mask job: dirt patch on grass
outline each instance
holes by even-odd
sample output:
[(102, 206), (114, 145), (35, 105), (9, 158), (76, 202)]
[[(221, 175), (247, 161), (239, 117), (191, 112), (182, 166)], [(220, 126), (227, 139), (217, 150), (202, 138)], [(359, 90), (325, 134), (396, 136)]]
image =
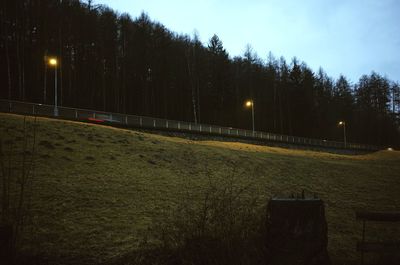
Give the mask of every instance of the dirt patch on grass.
[(58, 140), (63, 140), (66, 138), (64, 136), (57, 134), (56, 137)]
[(64, 150), (69, 152), (73, 152), (75, 150), (73, 148), (69, 147), (65, 147)]
[(95, 161), (95, 158), (92, 156), (87, 156), (86, 155), (85, 160), (90, 161)]
[(55, 149), (55, 148), (54, 144), (46, 140), (43, 140), (39, 142), (39, 145), (46, 148), (47, 149), (51, 149), (51, 150)]
[(72, 161), (72, 159), (68, 157), (64, 156), (62, 156), (62, 159), (66, 161)]
[(44, 159), (49, 159), (50, 157), (50, 155), (46, 154), (40, 154), (40, 157)]
[(147, 160), (148, 163), (153, 165), (157, 165), (157, 163), (155, 161), (151, 160)]
[(118, 140), (118, 143), (125, 145), (128, 145), (129, 143), (130, 142), (126, 139), (122, 139)]

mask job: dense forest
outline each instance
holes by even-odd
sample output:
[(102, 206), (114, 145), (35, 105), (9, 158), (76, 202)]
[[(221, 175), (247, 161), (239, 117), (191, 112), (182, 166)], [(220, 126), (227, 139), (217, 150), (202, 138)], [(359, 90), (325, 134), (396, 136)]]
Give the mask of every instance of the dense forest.
[[(322, 68), (314, 71), (303, 62), (294, 57), (289, 63), (284, 57), (277, 58), (266, 48), (265, 59), (260, 58), (248, 45), (242, 56), (232, 57), (225, 50), (222, 42), (217, 35), (211, 36), (207, 44), (201, 43), (198, 36), (178, 35), (158, 22), (153, 21), (144, 12), (136, 19), (125, 13), (118, 13), (108, 7), (90, 1), (66, 0), (2, 0), (0, 10), (0, 30), (1, 34), (0, 53), (0, 98), (49, 104), (54, 104), (54, 87), (55, 69), (58, 76), (58, 105), (134, 114), (251, 129), (251, 112), (243, 106), (246, 99), (254, 100), (255, 130), (323, 139), (342, 140), (342, 129), (338, 127), (338, 120), (346, 120), (348, 141), (380, 145), (400, 145), (399, 119), (400, 103), (400, 85), (375, 72), (361, 76), (357, 83), (353, 84), (343, 75), (336, 80), (328, 76)], [(49, 57), (58, 57), (57, 68), (48, 64)]]

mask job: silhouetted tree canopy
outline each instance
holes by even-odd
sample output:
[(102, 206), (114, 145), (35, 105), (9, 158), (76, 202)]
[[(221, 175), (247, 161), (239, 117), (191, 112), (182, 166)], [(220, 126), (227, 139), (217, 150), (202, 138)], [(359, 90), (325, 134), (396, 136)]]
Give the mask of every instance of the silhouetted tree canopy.
[(59, 105), (94, 109), (229, 126), (251, 129), (251, 112), (243, 106), (244, 101), (250, 98), (254, 100), (256, 130), (325, 139), (342, 140), (342, 129), (337, 126), (339, 120), (346, 120), (349, 141), (383, 145), (400, 145), (399, 128), (400, 94), (399, 84), (391, 81), (375, 72), (362, 76), (354, 85), (342, 74), (336, 81), (328, 76), (321, 67), (316, 73), (295, 57), (289, 63), (282, 57), (278, 59), (270, 52), (263, 61), (247, 44), (243, 55), (231, 58), (226, 51), (220, 38), (216, 35), (211, 36), (208, 43), (202, 44), (197, 33), (192, 36), (177, 34), (154, 21), (145, 12), (135, 19), (126, 13), (120, 14), (107, 7), (91, 1), (66, 0), (58, 1), (2, 0), (0, 6), (0, 28), (1, 32), (0, 61), (1, 98), (50, 104), (54, 104), (54, 68), (46, 64), (49, 56), (56, 56), (59, 61), (58, 68)]

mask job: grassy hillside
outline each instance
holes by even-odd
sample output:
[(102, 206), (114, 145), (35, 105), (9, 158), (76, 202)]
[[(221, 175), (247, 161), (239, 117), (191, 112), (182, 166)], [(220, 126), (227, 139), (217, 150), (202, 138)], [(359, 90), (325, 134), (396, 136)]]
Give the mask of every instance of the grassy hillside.
[[(226, 179), (234, 177), (235, 185), (248, 185), (244, 196), (258, 196), (263, 205), (271, 196), (283, 196), (304, 191), (316, 194), (326, 202), (326, 211), (329, 230), (329, 252), (334, 261), (350, 261), (359, 258), (354, 247), (361, 234), (361, 224), (354, 220), (354, 209), (363, 208), (374, 210), (400, 210), (400, 153), (395, 151), (383, 151), (365, 155), (351, 156), (309, 151), (294, 150), (233, 142), (197, 141), (76, 122), (38, 118), (35, 157), (36, 162), (31, 203), (32, 217), (26, 231), (27, 248), (50, 256), (75, 258), (84, 257), (92, 262), (101, 262), (115, 259), (135, 250), (147, 236), (149, 230), (170, 216), (183, 201), (193, 200), (194, 205), (211, 183), (224, 185)], [(0, 136), (6, 154), (12, 145), (16, 151), (23, 143), (23, 116), (0, 114)], [(28, 118), (28, 127), (32, 125), (33, 118)]]

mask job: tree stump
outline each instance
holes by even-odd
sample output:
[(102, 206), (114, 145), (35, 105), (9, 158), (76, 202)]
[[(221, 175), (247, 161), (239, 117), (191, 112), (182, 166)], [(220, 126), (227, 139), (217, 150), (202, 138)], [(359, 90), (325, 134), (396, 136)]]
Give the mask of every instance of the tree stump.
[(323, 200), (318, 199), (271, 199), (268, 204), (267, 213), (266, 248), (267, 264), (274, 265), (329, 265), (330, 261), (327, 249), (328, 238), (327, 235), (327, 223), (325, 217), (325, 212)]

